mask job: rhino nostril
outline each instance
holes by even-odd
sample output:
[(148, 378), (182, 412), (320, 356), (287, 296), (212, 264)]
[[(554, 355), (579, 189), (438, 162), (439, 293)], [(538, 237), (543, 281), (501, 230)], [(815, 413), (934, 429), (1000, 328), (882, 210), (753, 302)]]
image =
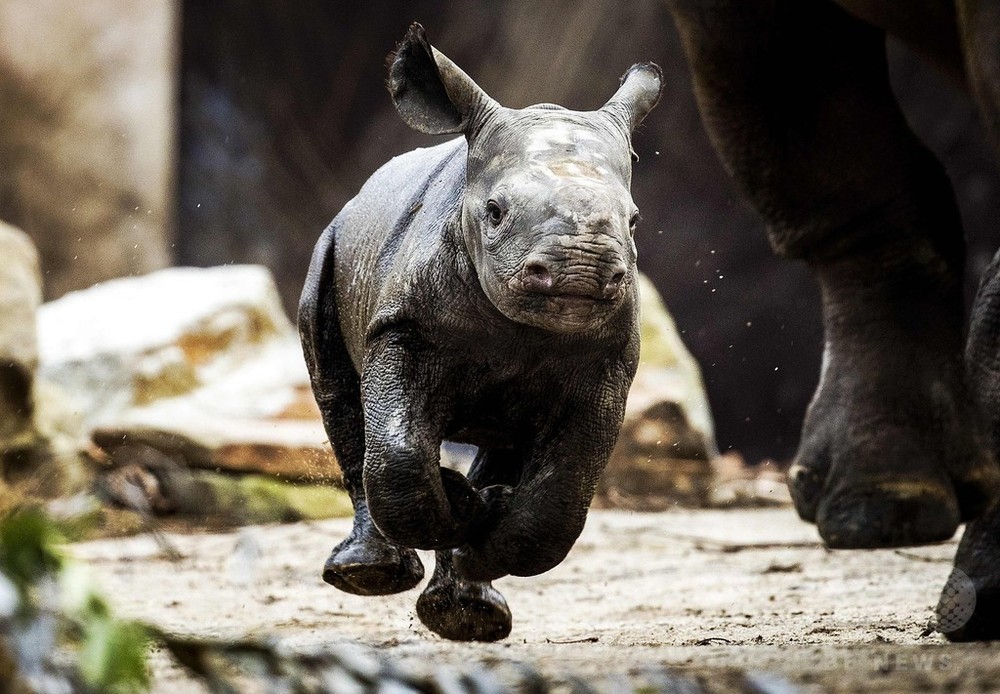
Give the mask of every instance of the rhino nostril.
[(530, 263), (525, 268), (525, 272), (529, 275), (539, 278), (550, 278), (550, 274), (547, 268), (543, 265), (539, 263)]
[(546, 291), (552, 288), (553, 282), (551, 274), (546, 266), (538, 262), (525, 264), (524, 271), (524, 286), (531, 291)]
[(604, 288), (604, 294), (606, 297), (612, 295), (617, 292), (621, 284), (624, 280), (626, 272), (620, 271), (614, 274), (607, 283)]

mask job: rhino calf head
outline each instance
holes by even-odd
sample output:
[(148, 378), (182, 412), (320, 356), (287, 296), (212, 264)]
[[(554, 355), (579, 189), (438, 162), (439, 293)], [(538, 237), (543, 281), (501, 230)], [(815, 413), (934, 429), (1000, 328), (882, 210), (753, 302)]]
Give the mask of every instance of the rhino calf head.
[(500, 312), (513, 321), (561, 333), (583, 331), (601, 324), (615, 309), (634, 280), (636, 253), (633, 236), (640, 215), (630, 193), (632, 160), (631, 133), (660, 98), (661, 71), (653, 64), (635, 65), (625, 76), (619, 89), (601, 109), (590, 112), (573, 111), (548, 103), (517, 110), (500, 106), (448, 58), (429, 45), (421, 27), (415, 24), (395, 55), (390, 71), (389, 89), (399, 113), (412, 128), (431, 134), (463, 133), (469, 145), (461, 220), (463, 239), (476, 268), (483, 291)]

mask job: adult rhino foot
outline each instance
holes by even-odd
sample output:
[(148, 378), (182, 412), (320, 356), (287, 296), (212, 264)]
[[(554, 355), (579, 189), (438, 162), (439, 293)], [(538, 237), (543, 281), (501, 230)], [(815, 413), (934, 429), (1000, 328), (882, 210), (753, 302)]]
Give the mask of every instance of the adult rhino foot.
[(961, 521), (978, 517), (1000, 486), (1000, 474), (978, 431), (975, 416), (960, 381), (951, 387), (933, 378), (945, 369), (896, 375), (900, 380), (877, 373), (867, 375), (873, 382), (862, 384), (827, 372), (807, 415), (799, 453), (789, 473), (789, 486), (798, 514), (805, 520), (816, 523), (823, 540), (832, 548), (875, 548), (925, 544), (946, 540), (953, 535)]
[(468, 581), (457, 576), (451, 563), (450, 555), (438, 552), (438, 563), (434, 577), (417, 601), (417, 613), (422, 623), (432, 631), (447, 639), (461, 641), (498, 641), (508, 636), (512, 627), (512, 615), (503, 596), (487, 582)]
[(983, 516), (968, 526), (956, 554), (954, 568), (941, 594), (936, 611), (937, 622), (936, 629), (952, 641), (983, 641), (1000, 640), (1000, 502), (994, 504)]
[(349, 537), (335, 547), (324, 566), (323, 573), (324, 581), (345, 592), (360, 595), (386, 595), (406, 591), (416, 586), (424, 576), (422, 563), (414, 550), (393, 544), (373, 531), (359, 533), (356, 529)]
[[(807, 412), (799, 453), (789, 473), (789, 487), (801, 518), (816, 523), (827, 545), (834, 548), (875, 548), (930, 543), (951, 538), (960, 522), (980, 516), (1000, 488), (1000, 474), (984, 433), (983, 423), (967, 384), (963, 354), (962, 247), (941, 230), (927, 230), (922, 214), (902, 203), (880, 210), (885, 234), (850, 252), (839, 249), (813, 259), (812, 267), (822, 290), (825, 344), (820, 384)], [(931, 201), (928, 208), (947, 221), (954, 211)]]

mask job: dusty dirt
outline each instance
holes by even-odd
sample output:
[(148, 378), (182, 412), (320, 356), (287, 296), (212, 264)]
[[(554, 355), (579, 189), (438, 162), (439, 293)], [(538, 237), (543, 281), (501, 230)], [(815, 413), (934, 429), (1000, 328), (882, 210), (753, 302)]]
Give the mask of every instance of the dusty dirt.
[[(496, 583), (515, 615), (511, 637), (495, 645), (445, 642), (422, 627), (414, 612), (418, 589), (397, 596), (366, 598), (344, 594), (321, 582), (320, 569), (331, 547), (349, 531), (349, 520), (247, 528), (234, 534), (170, 534), (168, 538), (183, 558), (171, 563), (150, 536), (76, 544), (72, 554), (89, 564), (119, 612), (179, 632), (208, 636), (276, 635), (287, 645), (306, 648), (350, 639), (377, 646), (400, 658), (462, 665), (499, 659), (530, 662), (544, 672), (572, 672), (583, 679), (663, 665), (707, 683), (733, 668), (775, 675), (778, 691), (994, 691), (1000, 689), (1000, 645), (953, 645), (936, 635), (921, 638), (949, 569), (956, 542), (907, 550), (825, 551), (813, 528), (799, 521), (791, 509), (726, 511), (673, 511), (649, 514), (594, 510), (581, 538), (563, 565), (539, 577), (502, 579)], [(204, 691), (162, 657), (153, 659), (156, 691)], [(428, 576), (434, 559), (424, 554)]]

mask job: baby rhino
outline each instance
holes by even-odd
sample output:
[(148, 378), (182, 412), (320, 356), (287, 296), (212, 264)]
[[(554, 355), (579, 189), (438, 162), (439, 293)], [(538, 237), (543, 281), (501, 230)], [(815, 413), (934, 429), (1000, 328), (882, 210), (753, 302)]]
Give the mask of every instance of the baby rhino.
[[(615, 443), (639, 352), (634, 233), (639, 216), (630, 194), (633, 130), (657, 102), (661, 89), (661, 70), (651, 63), (632, 67), (611, 99), (596, 112), (576, 112), (549, 104), (511, 110), (496, 103), (459, 68), (429, 44), (421, 26), (414, 24), (397, 50), (390, 68), (389, 89), (398, 112), (412, 128), (431, 134), (460, 133), (463, 137), (397, 157), (377, 171), (324, 231), (314, 251), (299, 310), (299, 327), (314, 392), (356, 513), (351, 534), (333, 549), (322, 578), (343, 591), (364, 595), (389, 594), (413, 588), (424, 575), (415, 549), (437, 550), (434, 575), (416, 604), (419, 617), (428, 628), (451, 640), (497, 640), (509, 634), (512, 616), (490, 581), (506, 575), (531, 576), (551, 569), (565, 557), (582, 530), (595, 486)], [(474, 444), (479, 450), (467, 477), (438, 465), (442, 440)]]

